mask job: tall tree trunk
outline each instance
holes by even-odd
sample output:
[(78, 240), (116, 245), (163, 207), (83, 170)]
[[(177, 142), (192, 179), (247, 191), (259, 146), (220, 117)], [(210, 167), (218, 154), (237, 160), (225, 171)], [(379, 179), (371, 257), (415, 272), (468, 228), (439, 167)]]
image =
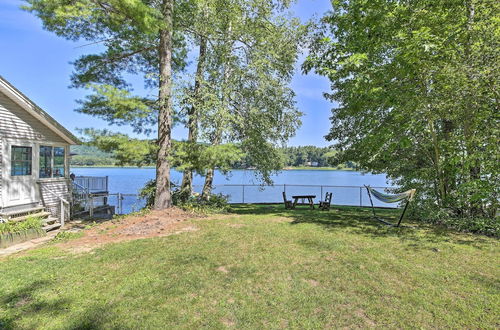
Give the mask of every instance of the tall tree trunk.
[[(213, 183), (215, 171), (215, 168), (211, 167), (207, 172), (204, 185), (202, 192), (202, 199), (207, 200), (208, 200), (213, 188)], [(219, 129), (216, 130), (214, 139), (211, 141), (212, 145), (219, 145), (220, 143), (222, 133), (223, 132)]]
[(163, 0), (162, 6), (162, 10), (165, 26), (160, 32), (159, 57), (160, 62), (159, 93), (158, 141), (159, 148), (158, 153), (156, 171), (156, 191), (154, 208), (158, 210), (171, 207), (170, 174), (170, 163), (169, 158), (171, 150), (172, 109), (172, 50), (173, 4), (174, 0)]
[[(204, 185), (202, 192), (202, 199), (208, 199), (213, 187), (213, 183), (215, 168), (211, 167), (207, 172)], [(210, 142), (214, 145), (218, 145), (222, 143), (222, 139), (223, 131), (226, 124), (222, 122), (215, 123), (215, 131), (213, 137)], [(223, 65), (223, 73), (221, 87), (222, 85), (222, 96), (221, 103), (224, 105), (226, 101), (225, 92), (226, 83), (228, 82), (229, 74), (228, 64), (226, 61)], [(226, 32), (226, 41), (231, 40), (232, 26), (230, 22), (228, 28)], [(232, 50), (233, 43), (231, 41), (228, 46), (228, 54), (230, 54)]]
[[(197, 132), (198, 124), (197, 102), (200, 95), (200, 91), (202, 83), (204, 71), (206, 56), (207, 40), (205, 36), (200, 36), (199, 58), (198, 59), (197, 68), (195, 77), (194, 94), (194, 103), (191, 107), (188, 112), (188, 144), (196, 144), (198, 136)], [(183, 174), (183, 177), (181, 187), (181, 191), (187, 195), (190, 196), (192, 193), (193, 173), (193, 169), (186, 169)]]
[(213, 186), (213, 182), (215, 170), (216, 169), (212, 168), (207, 171), (207, 172), (204, 185), (202, 192), (202, 199), (207, 200), (208, 200), (212, 190)]

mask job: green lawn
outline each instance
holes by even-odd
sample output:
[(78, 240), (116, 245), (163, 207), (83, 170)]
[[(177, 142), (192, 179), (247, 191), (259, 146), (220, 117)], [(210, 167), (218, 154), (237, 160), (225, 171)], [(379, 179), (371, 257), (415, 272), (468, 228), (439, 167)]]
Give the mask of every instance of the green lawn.
[(81, 328), (195, 328), (199, 327), (270, 328), (376, 327), (407, 328), (499, 328), (500, 292), (499, 245), (496, 239), (435, 229), (431, 227), (389, 228), (372, 221), (368, 209), (342, 208), (326, 212), (306, 210), (284, 211), (281, 206), (240, 206), (234, 208), (234, 214), (190, 221), (200, 230), (161, 238), (146, 239), (114, 244), (83, 254), (70, 254), (50, 244), (22, 256), (13, 256), (0, 262), (0, 328)]

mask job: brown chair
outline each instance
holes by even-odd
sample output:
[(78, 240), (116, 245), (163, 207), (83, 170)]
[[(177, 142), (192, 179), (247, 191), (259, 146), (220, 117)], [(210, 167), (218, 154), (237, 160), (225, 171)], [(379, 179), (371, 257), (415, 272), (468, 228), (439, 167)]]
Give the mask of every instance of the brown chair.
[(293, 204), (292, 201), (288, 200), (287, 201), (286, 194), (285, 192), (282, 192), (284, 204), (285, 205), (285, 209), (291, 209), (293, 208)]
[(332, 198), (333, 194), (331, 192), (327, 192), (325, 196), (325, 200), (319, 202), (319, 209), (322, 210), (329, 210), (330, 208)]

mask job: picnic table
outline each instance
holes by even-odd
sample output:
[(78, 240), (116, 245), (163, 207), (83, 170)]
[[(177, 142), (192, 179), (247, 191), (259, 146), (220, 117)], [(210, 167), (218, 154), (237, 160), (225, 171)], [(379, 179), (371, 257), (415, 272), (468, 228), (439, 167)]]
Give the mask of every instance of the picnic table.
[[(297, 204), (302, 205), (310, 205), (311, 209), (314, 209), (314, 198), (316, 198), (316, 195), (294, 195), (296, 196), (292, 196), (292, 197), (294, 200), (292, 208), (296, 208), (295, 207)], [(301, 203), (298, 203), (299, 199), (301, 200)], [(304, 201), (307, 200), (307, 202)]]

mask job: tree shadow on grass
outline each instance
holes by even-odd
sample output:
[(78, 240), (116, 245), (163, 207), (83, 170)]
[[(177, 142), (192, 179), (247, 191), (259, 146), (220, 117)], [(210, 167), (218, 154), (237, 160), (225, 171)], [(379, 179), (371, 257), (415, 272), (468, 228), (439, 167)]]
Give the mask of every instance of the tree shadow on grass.
[[(71, 320), (62, 325), (67, 329), (102, 329), (106, 328), (109, 321), (113, 319), (112, 306), (108, 304), (98, 304), (90, 307), (75, 315), (72, 309), (75, 303), (68, 299), (63, 297), (58, 297), (54, 299), (43, 298), (43, 293), (57, 290), (57, 282), (45, 280), (36, 280), (7, 294), (0, 296), (0, 305), (3, 306), (5, 316), (0, 318), (0, 329), (15, 329), (19, 327), (18, 321), (25, 319), (34, 319), (38, 315), (48, 314), (54, 317), (64, 317), (64, 314), (71, 315)], [(113, 322), (114, 328), (117, 322)]]
[[(370, 208), (342, 206), (332, 206), (330, 211), (313, 210), (306, 208), (287, 210), (281, 205), (242, 205), (233, 209), (237, 214), (282, 216), (292, 219), (291, 225), (295, 225), (307, 223), (319, 225), (330, 231), (345, 230), (361, 235), (374, 238), (389, 237), (394, 237), (406, 243), (408, 247), (413, 249), (430, 248), (429, 244), (451, 243), (469, 245), (479, 249), (489, 244), (490, 240), (479, 235), (465, 234), (440, 226), (420, 223), (404, 218), (401, 227), (389, 226), (375, 219)], [(377, 216), (391, 223), (397, 224), (401, 213), (401, 209), (376, 209)], [(423, 247), (423, 242), (428, 245)]]

